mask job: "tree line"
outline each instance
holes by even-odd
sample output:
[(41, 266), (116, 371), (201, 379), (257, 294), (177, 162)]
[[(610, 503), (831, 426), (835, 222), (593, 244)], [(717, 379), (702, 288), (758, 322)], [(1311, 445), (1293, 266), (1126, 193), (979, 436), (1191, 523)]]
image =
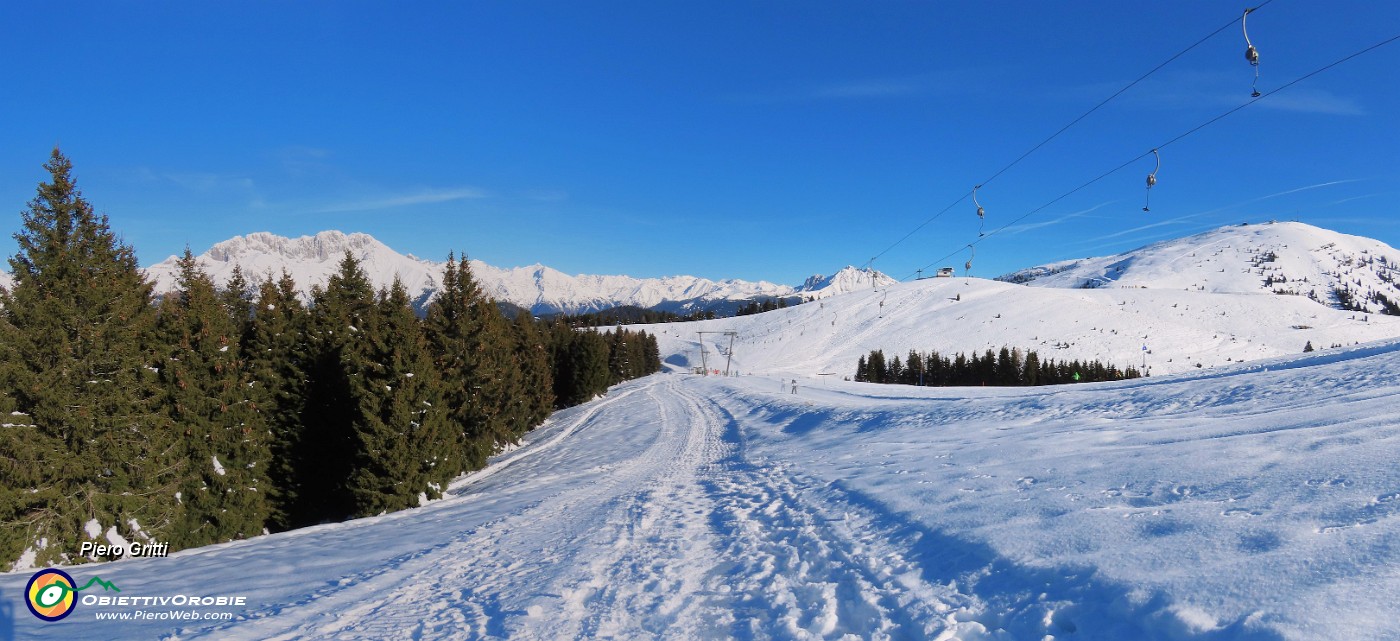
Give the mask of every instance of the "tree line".
[(770, 298), (764, 298), (760, 300), (754, 300), (738, 307), (735, 313), (736, 316), (752, 315), (780, 309), (784, 309), (788, 307), (788, 303), (787, 299), (781, 298), (776, 299)]
[(237, 269), (227, 284), (218, 287), (187, 250), (181, 259), (177, 290), (157, 300), (130, 247), (120, 240), (76, 188), (68, 160), (56, 149), (46, 166), (50, 176), (22, 216), (10, 290), (0, 289), (0, 565), (34, 566), (75, 561), (79, 541), (94, 539), (169, 542), (174, 550), (412, 507), (441, 496), (452, 478), (484, 466), (488, 456), (542, 422), (555, 409), (586, 402), (616, 383), (660, 370), (656, 340), (642, 331), (584, 331), (522, 315), (508, 320), (472, 277), (466, 259), (449, 256), (440, 291), (420, 319), (402, 283), (376, 290), (356, 259), (348, 253), (326, 285), (313, 287), (306, 304), (289, 275), (252, 282)]
[(999, 351), (987, 350), (981, 354), (974, 352), (970, 356), (960, 352), (950, 358), (935, 351), (924, 353), (911, 350), (903, 360), (897, 355), (887, 359), (882, 350), (875, 350), (858, 358), (854, 380), (863, 382), (886, 383), (936, 387), (951, 386), (1032, 386), (1128, 379), (1141, 377), (1141, 372), (1131, 366), (1122, 369), (1096, 361), (1058, 361), (1042, 358), (1034, 351), (1003, 347)]

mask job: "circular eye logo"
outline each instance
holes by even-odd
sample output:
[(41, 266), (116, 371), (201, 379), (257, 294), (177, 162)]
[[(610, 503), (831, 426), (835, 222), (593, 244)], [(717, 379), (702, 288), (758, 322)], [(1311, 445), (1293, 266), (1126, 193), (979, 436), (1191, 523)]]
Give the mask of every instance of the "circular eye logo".
[(40, 619), (51, 622), (60, 620), (71, 614), (76, 604), (75, 583), (71, 576), (61, 570), (53, 569), (45, 569), (33, 575), (26, 586), (26, 604), (31, 612)]

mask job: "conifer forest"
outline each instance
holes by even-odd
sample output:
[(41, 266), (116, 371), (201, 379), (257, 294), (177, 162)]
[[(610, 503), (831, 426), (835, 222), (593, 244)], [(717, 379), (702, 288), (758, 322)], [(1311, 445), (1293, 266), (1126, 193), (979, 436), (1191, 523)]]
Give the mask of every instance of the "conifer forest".
[(23, 213), (16, 255), (8, 261), (14, 283), (0, 297), (0, 566), (25, 556), (33, 563), (79, 562), (76, 540), (105, 531), (132, 542), (169, 541), (173, 550), (409, 508), (440, 497), (451, 480), (485, 465), (488, 457), (543, 422), (553, 410), (589, 401), (616, 383), (660, 370), (656, 340), (643, 332), (583, 330), (521, 314), (509, 320), (474, 280), (465, 257), (448, 260), (439, 293), (420, 318), (401, 283), (376, 291), (354, 256), (347, 253), (329, 282), (300, 293), (288, 274), (237, 274), (226, 284), (214, 283), (186, 249), (177, 292), (157, 298), (139, 269), (136, 254), (80, 194), (68, 159), (56, 149), (44, 167), (49, 175)]

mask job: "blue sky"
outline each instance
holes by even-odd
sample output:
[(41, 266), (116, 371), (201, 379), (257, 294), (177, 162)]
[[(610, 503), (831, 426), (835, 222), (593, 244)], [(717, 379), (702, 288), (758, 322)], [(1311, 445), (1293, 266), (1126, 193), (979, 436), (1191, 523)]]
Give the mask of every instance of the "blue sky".
[[(55, 143), (73, 159), (80, 187), (147, 263), (255, 230), (296, 236), (326, 229), (368, 232), (401, 251), (440, 260), (452, 249), (503, 267), (541, 262), (570, 273), (682, 274), (791, 283), (881, 254), (874, 266), (900, 278), (923, 266), (962, 265), (979, 230), (974, 206), (966, 200), (892, 248), (896, 241), (1097, 102), (1240, 14), (1245, 4), (1185, 0), (1180, 2), (786, 2), (277, 2), (8, 3), (0, 12), (0, 232), (0, 255), (14, 252), (13, 233)], [(1164, 148), (1150, 212), (1142, 212), (1147, 157), (978, 243), (973, 273), (988, 276), (1043, 262), (1110, 253), (1243, 220), (1295, 219), (1400, 245), (1398, 42), (1294, 85)], [(1236, 23), (1093, 114), (978, 191), (991, 231), (1245, 101), (1253, 78)], [(1248, 18), (1265, 92), (1400, 31), (1400, 4), (1274, 0)]]

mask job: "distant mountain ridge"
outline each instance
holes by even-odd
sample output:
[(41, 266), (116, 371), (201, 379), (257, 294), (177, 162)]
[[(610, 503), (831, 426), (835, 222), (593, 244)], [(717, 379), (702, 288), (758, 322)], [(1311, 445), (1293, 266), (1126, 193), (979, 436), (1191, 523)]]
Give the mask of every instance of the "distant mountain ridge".
[[(595, 312), (625, 305), (681, 313), (706, 310), (729, 311), (743, 302), (761, 298), (823, 298), (863, 287), (896, 282), (886, 275), (849, 266), (829, 276), (814, 275), (799, 287), (731, 279), (717, 281), (691, 276), (641, 278), (619, 275), (570, 275), (539, 264), (523, 267), (501, 268), (471, 259), (472, 274), (487, 293), (496, 299), (540, 314)], [(422, 307), (436, 294), (444, 263), (399, 253), (367, 234), (327, 231), (291, 239), (262, 231), (220, 242), (195, 258), (217, 283), (225, 283), (237, 265), (252, 279), (269, 274), (278, 275), (285, 269), (304, 292), (328, 279), (347, 250), (358, 259), (376, 287), (385, 287), (397, 276), (409, 291), (417, 306)], [(177, 256), (145, 268), (158, 294), (175, 290), (177, 279)]]

